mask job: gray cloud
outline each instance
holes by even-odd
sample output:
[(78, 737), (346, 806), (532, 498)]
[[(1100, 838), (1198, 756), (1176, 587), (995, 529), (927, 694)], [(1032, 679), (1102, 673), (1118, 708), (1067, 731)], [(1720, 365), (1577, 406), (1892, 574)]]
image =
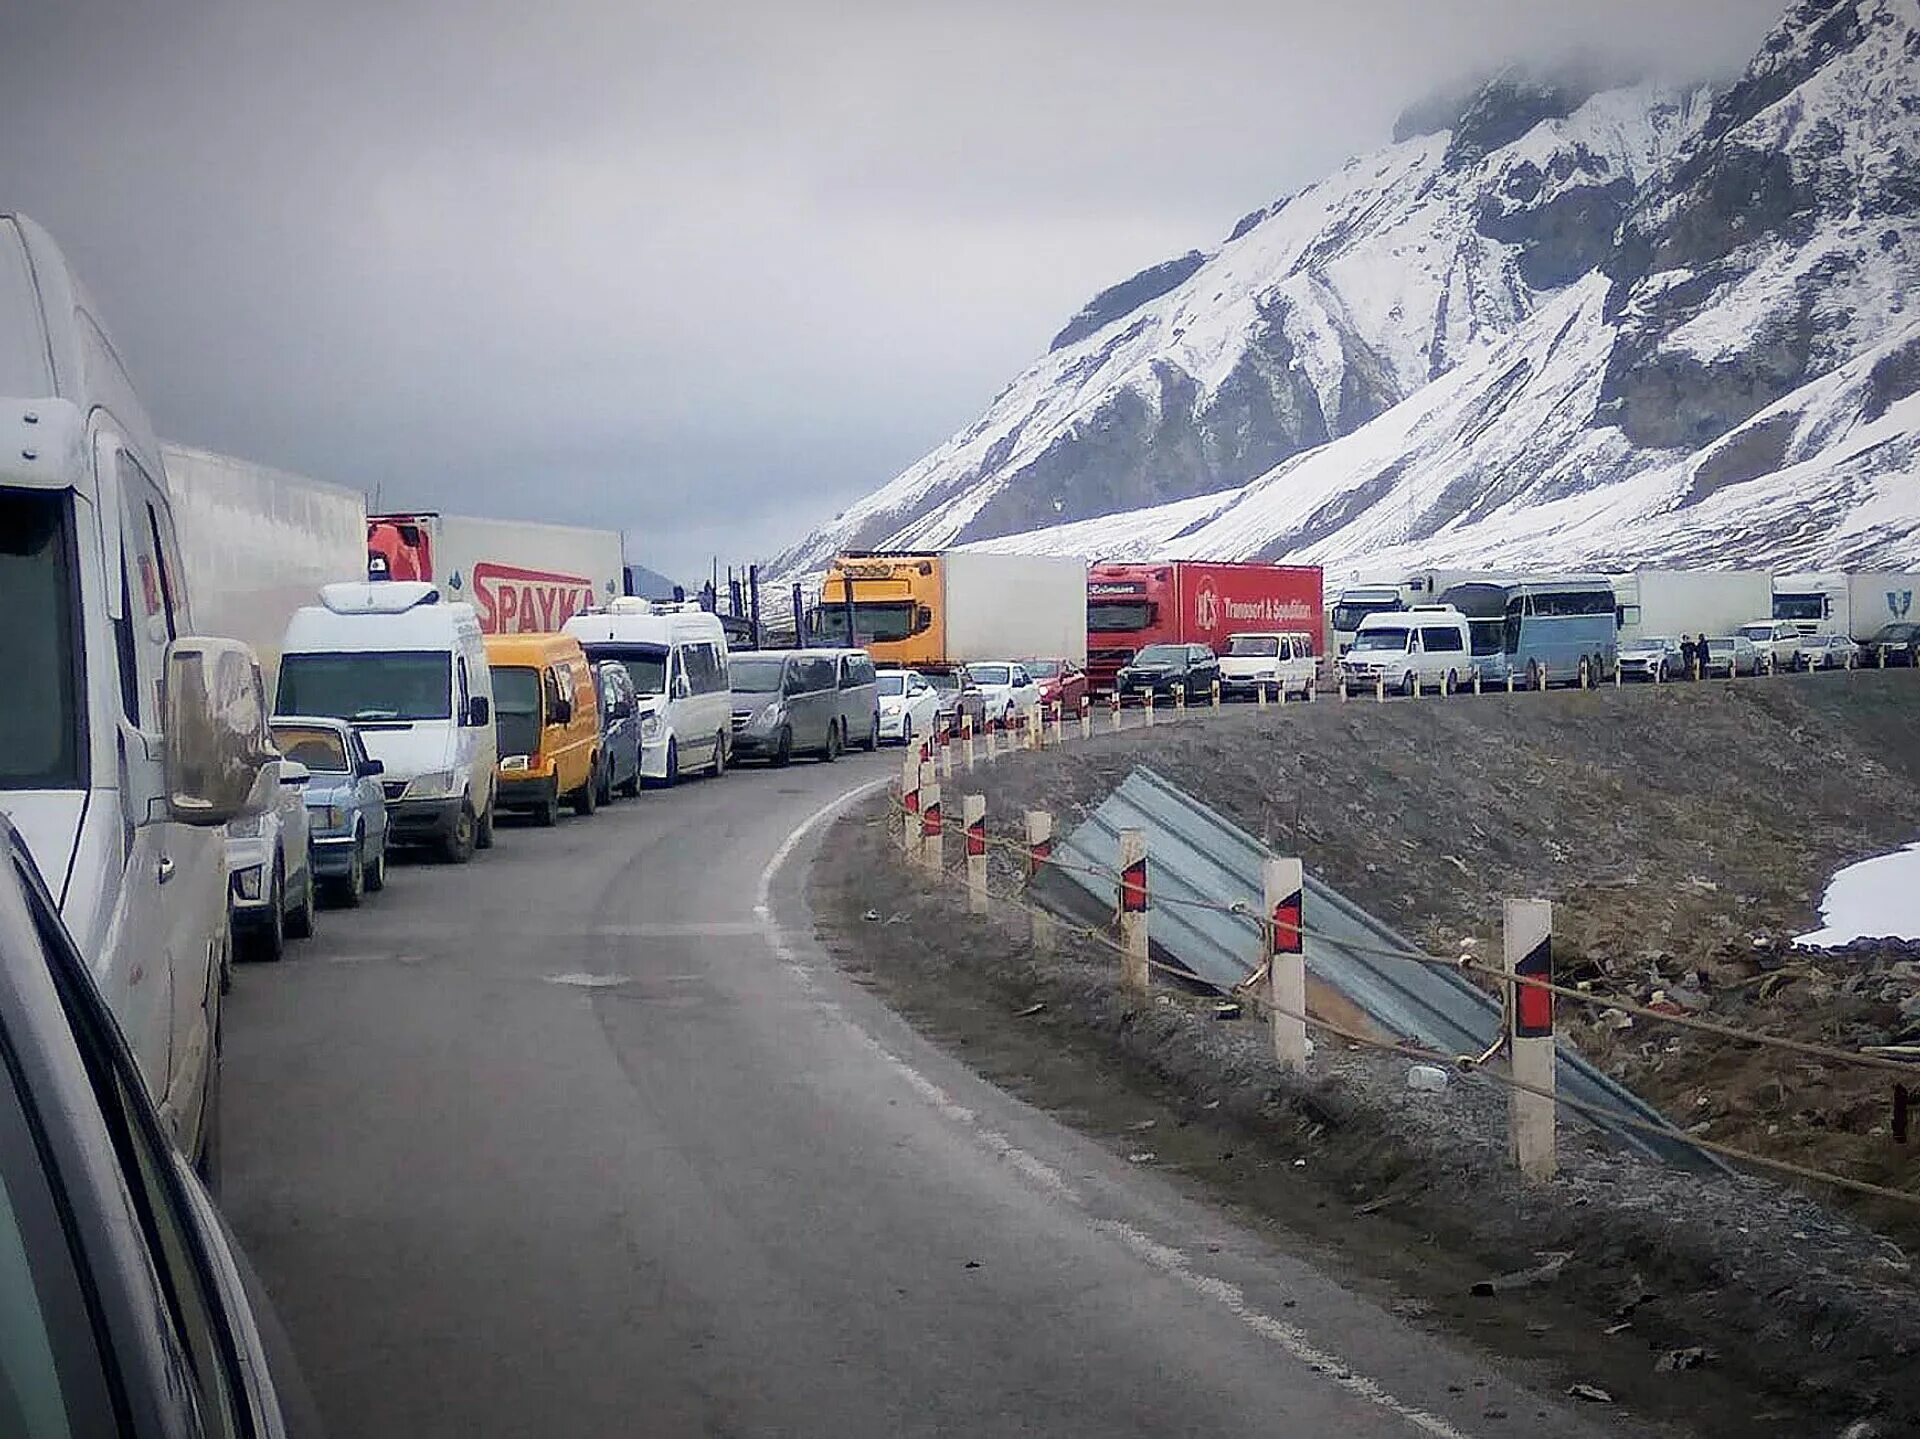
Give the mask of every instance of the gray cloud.
[(1506, 58), (1553, 58), (1586, 47), (1692, 74), (1728, 71), (1750, 54), (1774, 16), (1774, 0), (1348, 0), (1340, 6), (1236, 3), (848, 3), (831, 6), (459, 3), (203, 3), (148, 7), (69, 0), (12, 15), (0, 70), (0, 199), (52, 227), (96, 292), (164, 433), (380, 492), (386, 501), (627, 527), (640, 559), (682, 575), (781, 546), (963, 425), (1093, 291), (1152, 261), (1218, 240), (1238, 215), (1385, 139), (1396, 111), (1429, 90)]

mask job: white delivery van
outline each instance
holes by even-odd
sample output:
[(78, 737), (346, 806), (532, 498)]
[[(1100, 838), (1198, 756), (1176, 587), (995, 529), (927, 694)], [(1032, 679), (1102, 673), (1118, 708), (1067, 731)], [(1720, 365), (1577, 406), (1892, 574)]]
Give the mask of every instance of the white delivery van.
[(1225, 696), (1254, 696), (1262, 687), (1276, 695), (1308, 696), (1314, 688), (1318, 668), (1311, 636), (1303, 632), (1239, 632), (1228, 635), (1226, 647), (1219, 656), (1222, 690)]
[(497, 752), (490, 671), (478, 619), (469, 605), (444, 602), (428, 582), (359, 582), (329, 584), (320, 591), (321, 604), (296, 611), (283, 640), (276, 704), (278, 714), (326, 716), (348, 720), (360, 731), (370, 756), (381, 761), (392, 842), (432, 845), (448, 862), (463, 863), (493, 843)]
[(0, 214), (0, 610), (6, 617), (4, 685), (0, 685), (0, 805), (25, 841), (128, 1041), (163, 1121), (188, 1155), (203, 1156), (212, 1137), (218, 1081), (220, 981), (228, 960), (226, 821), (270, 804), (276, 772), (257, 666), (244, 644), (193, 637), (192, 594), (182, 568), (174, 507), (157, 440), (105, 331), (51, 239), (29, 220)]
[(1460, 610), (1445, 606), (1416, 606), (1405, 610), (1373, 613), (1362, 619), (1350, 648), (1340, 662), (1340, 672), (1349, 685), (1369, 690), (1383, 679), (1388, 690), (1411, 695), (1417, 687), (1451, 693), (1471, 683), (1473, 670), (1468, 620)]
[(724, 630), (718, 618), (692, 602), (672, 605), (627, 596), (565, 622), (563, 632), (578, 639), (592, 661), (617, 660), (624, 664), (638, 691), (642, 726), (642, 778), (669, 787), (688, 769), (703, 769), (716, 776), (724, 773), (732, 751), (732, 701)]

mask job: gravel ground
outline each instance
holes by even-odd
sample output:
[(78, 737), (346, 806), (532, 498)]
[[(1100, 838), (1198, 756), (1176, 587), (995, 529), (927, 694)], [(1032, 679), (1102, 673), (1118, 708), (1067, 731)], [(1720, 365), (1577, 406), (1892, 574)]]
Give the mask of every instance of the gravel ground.
[[(849, 969), (995, 1079), (1151, 1162), (1191, 1178), (1440, 1330), (1540, 1368), (1542, 1382), (1599, 1384), (1625, 1409), (1700, 1434), (1822, 1434), (1870, 1413), (1884, 1435), (1920, 1430), (1920, 1385), (1907, 1364), (1920, 1326), (1920, 1293), (1897, 1239), (1912, 1242), (1904, 1211), (1835, 1210), (1761, 1179), (1682, 1176), (1621, 1156), (1571, 1125), (1562, 1144), (1563, 1179), (1539, 1192), (1519, 1186), (1505, 1160), (1504, 1094), (1457, 1078), (1441, 1096), (1410, 1095), (1404, 1062), (1322, 1045), (1310, 1082), (1280, 1075), (1257, 1023), (1216, 1019), (1212, 1002), (1165, 990), (1140, 1007), (1118, 995), (1113, 955), (1082, 941), (1037, 958), (1016, 915), (967, 919), (963, 900), (890, 863), (878, 809), (844, 820), (816, 866), (814, 900), (823, 938)], [(1556, 901), (1556, 956), (1601, 989), (1831, 1043), (1901, 1039), (1909, 957), (1895, 946), (1821, 957), (1787, 953), (1776, 937), (1811, 928), (1821, 880), (1835, 867), (1913, 838), (1920, 807), (1920, 678), (1899, 672), (1548, 696), (1231, 711), (1009, 759), (950, 788), (985, 792), (993, 817), (1044, 804), (1066, 829), (1138, 763), (1147, 763), (1427, 944), (1450, 952), (1467, 933), (1499, 952), (1488, 920), (1504, 894), (1544, 894)], [(1896, 1185), (1917, 1179), (1911, 1149), (1889, 1137), (1890, 1084), (1689, 1034), (1655, 1036), (1645, 1025), (1579, 1029), (1580, 1045), (1669, 1111), (1716, 1137)], [(1539, 1267), (1571, 1254), (1546, 1281), (1473, 1297), (1473, 1283)]]

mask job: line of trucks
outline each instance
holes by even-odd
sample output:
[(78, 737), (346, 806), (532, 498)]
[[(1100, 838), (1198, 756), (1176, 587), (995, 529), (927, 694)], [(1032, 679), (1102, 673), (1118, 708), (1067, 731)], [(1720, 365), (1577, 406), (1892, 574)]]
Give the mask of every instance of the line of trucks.
[[(0, 687), (0, 809), (20, 832), (126, 1033), (160, 1113), (189, 1155), (206, 1140), (209, 1081), (217, 1068), (220, 981), (230, 955), (225, 826), (270, 807), (276, 756), (267, 725), (283, 636), (295, 611), (338, 582), (414, 581), (469, 604), (483, 633), (556, 632), (584, 610), (602, 610), (628, 589), (619, 532), (483, 520), (427, 512), (370, 514), (359, 492), (158, 440), (105, 329), (51, 238), (22, 217), (0, 216), (0, 598), (9, 613), (7, 685)], [(1150, 644), (1223, 651), (1235, 634), (1288, 634), (1319, 658), (1338, 650), (1368, 614), (1430, 603), (1462, 577), (1437, 573), (1346, 585), (1328, 603), (1319, 567), (1177, 561), (1120, 564), (955, 550), (907, 554), (847, 553), (832, 561), (805, 625), (813, 644), (867, 648), (879, 664), (926, 670), (988, 660), (1050, 658), (1085, 667), (1100, 689)], [(1648, 571), (1612, 579), (1621, 635), (1719, 629), (1773, 613), (1804, 627), (1865, 637), (1890, 618), (1910, 616), (1920, 574), (1808, 576)]]

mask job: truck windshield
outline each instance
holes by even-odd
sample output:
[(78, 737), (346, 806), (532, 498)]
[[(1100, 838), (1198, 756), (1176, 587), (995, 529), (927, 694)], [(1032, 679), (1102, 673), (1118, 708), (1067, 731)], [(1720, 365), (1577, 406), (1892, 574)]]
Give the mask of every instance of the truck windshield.
[(498, 751), (501, 756), (532, 756), (538, 753), (541, 730), (541, 687), (539, 673), (530, 667), (493, 667), (491, 671), (493, 688)]
[(583, 646), (590, 659), (596, 662), (607, 660), (618, 661), (623, 664), (639, 695), (659, 695), (664, 693), (668, 656), (666, 648), (658, 645), (616, 641), (583, 642)]
[(738, 654), (730, 657), (729, 668), (732, 691), (745, 694), (771, 694), (779, 692), (786, 659), (777, 655), (762, 655)]
[(1115, 601), (1090, 601), (1088, 605), (1088, 628), (1091, 633), (1117, 633), (1136, 632), (1147, 628), (1153, 623), (1155, 606), (1149, 601), (1140, 599)]
[(75, 576), (71, 538), (71, 504), (66, 493), (0, 490), (0, 610), (8, 625), (6, 684), (0, 688), (0, 789), (79, 789), (84, 785), (76, 637)]
[(1818, 621), (1827, 618), (1827, 596), (1821, 593), (1776, 593), (1773, 598), (1772, 610), (1774, 619), (1793, 621)]
[(916, 604), (911, 601), (855, 601), (853, 608), (857, 637), (848, 637), (846, 606), (842, 603), (825, 603), (809, 615), (809, 631), (823, 644), (840, 647), (856, 647), (875, 642), (904, 640), (915, 633)]
[(360, 722), (446, 720), (452, 716), (451, 662), (446, 651), (397, 651), (393, 652), (319, 652), (286, 655), (281, 662), (276, 703), (276, 712), (341, 718)]
[(1355, 632), (1366, 617), (1373, 614), (1398, 610), (1403, 607), (1398, 600), (1383, 599), (1379, 600), (1341, 601), (1334, 606), (1331, 613), (1332, 629), (1344, 633)]

